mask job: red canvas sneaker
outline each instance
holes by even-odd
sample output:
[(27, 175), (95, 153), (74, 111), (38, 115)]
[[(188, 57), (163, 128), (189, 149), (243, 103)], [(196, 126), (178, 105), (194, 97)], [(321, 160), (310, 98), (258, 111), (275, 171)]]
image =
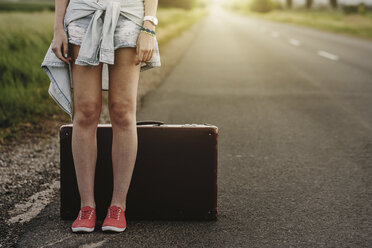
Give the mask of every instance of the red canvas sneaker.
[(125, 212), (121, 207), (117, 206), (110, 206), (108, 209), (107, 215), (102, 225), (102, 230), (105, 231), (110, 231), (121, 232), (125, 230), (126, 228), (126, 223)]
[(81, 208), (79, 212), (78, 216), (72, 225), (72, 231), (75, 232), (90, 232), (94, 231), (96, 219), (96, 209), (89, 206), (84, 206), (86, 207)]

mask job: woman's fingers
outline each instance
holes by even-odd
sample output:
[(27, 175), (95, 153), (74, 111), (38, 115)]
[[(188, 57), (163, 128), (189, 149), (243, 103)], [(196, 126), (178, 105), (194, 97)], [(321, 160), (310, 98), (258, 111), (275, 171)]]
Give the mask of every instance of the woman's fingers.
[(153, 50), (154, 49), (148, 48), (147, 48), (143, 50), (143, 55), (144, 53), (143, 58), (142, 60), (143, 62), (148, 61), (152, 58)]
[(67, 40), (64, 40), (63, 43), (63, 54), (65, 59), (66, 57), (66, 60), (70, 61), (71, 59), (72, 58), (68, 56), (68, 44)]
[(144, 54), (144, 52), (142, 48), (140, 48), (139, 51), (138, 55), (138, 59), (141, 63), (142, 62)]
[(136, 47), (137, 57), (138, 61), (142, 62), (149, 61), (152, 57), (154, 50), (154, 49), (151, 42), (153, 42), (152, 37), (149, 37), (147, 36), (148, 34), (141, 33), (138, 39), (137, 45)]
[(69, 61), (62, 56), (62, 45), (60, 44), (55, 44), (52, 49), (55, 54), (57, 57), (58, 58), (63, 61), (67, 63), (69, 63)]
[(140, 64), (141, 62), (138, 58), (138, 54), (136, 54), (135, 60), (135, 64), (136, 66)]
[[(53, 45), (52, 49), (55, 54), (58, 58), (66, 63), (69, 63), (69, 60), (71, 60), (71, 58), (68, 58), (68, 43), (67, 36), (64, 30), (60, 29), (54, 33), (53, 41)], [(65, 55), (65, 54), (67, 54), (66, 58)]]
[(147, 58), (148, 54), (148, 50), (146, 47), (143, 51), (144, 56), (143, 54), (142, 62), (145, 62)]
[(154, 51), (155, 50), (151, 49), (148, 54), (147, 60), (146, 61), (152, 60), (151, 59), (153, 55)]
[(142, 62), (145, 62), (147, 58), (148, 52), (148, 50), (146, 49), (144, 49), (143, 52)]

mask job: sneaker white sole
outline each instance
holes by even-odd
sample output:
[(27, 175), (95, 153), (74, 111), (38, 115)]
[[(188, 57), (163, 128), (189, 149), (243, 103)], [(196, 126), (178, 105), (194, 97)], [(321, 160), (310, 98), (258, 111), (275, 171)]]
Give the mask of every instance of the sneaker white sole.
[(112, 226), (103, 226), (102, 229), (102, 231), (110, 231), (121, 232), (125, 230), (127, 228), (120, 228)]
[(94, 230), (94, 226), (93, 228), (83, 227), (72, 227), (72, 231), (75, 232), (93, 232)]

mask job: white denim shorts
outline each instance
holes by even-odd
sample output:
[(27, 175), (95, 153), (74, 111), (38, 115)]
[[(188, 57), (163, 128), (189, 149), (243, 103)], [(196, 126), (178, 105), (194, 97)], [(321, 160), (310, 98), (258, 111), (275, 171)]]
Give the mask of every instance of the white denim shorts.
[[(122, 15), (120, 15), (115, 31), (114, 36), (114, 45), (115, 49), (122, 47), (136, 47), (136, 43), (140, 32), (140, 27), (132, 21)], [(68, 39), (69, 43), (77, 45), (81, 45), (84, 36), (94, 13), (71, 22), (67, 27)]]

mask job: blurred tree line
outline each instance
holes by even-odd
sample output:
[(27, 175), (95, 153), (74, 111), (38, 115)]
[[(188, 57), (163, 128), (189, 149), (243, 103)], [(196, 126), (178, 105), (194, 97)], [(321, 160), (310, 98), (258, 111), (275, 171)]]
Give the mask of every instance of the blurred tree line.
[(158, 0), (158, 3), (159, 7), (163, 7), (168, 8), (166, 7), (175, 8), (191, 9), (195, 7), (205, 7), (206, 5), (206, 1), (208, 0)]
[[(342, 4), (340, 7), (339, 0), (328, 0), (329, 6), (334, 9), (341, 8), (342, 11), (347, 14), (352, 13), (365, 14), (368, 9), (365, 3), (364, 2), (360, 2), (355, 4)], [(315, 0), (305, 0), (305, 6), (307, 9), (311, 9), (313, 7), (314, 1)], [(286, 0), (286, 7), (288, 8), (292, 8), (292, 6), (293, 0)]]
[[(7, 0), (0, 0), (0, 11), (23, 11), (27, 12), (47, 10), (54, 11), (55, 7), (54, 4), (55, 0), (21, 0), (17, 1)], [(168, 8), (180, 8), (189, 10), (195, 7), (205, 7), (208, 0), (158, 0), (159, 7)]]
[[(287, 0), (283, 1), (284, 3), (284, 7), (281, 1), (277, 0), (231, 0), (231, 6), (234, 8), (248, 8), (252, 11), (265, 13), (270, 11), (274, 9), (284, 9), (282, 8), (292, 9), (294, 0)], [(368, 8), (363, 2), (354, 5), (348, 4), (349, 5), (343, 4), (339, 4), (339, 0), (328, 0), (328, 4), (329, 8), (336, 9), (341, 9), (345, 14), (352, 13), (356, 13), (363, 14), (367, 12)], [(314, 6), (314, 0), (305, 0), (304, 3), (303, 8), (308, 9), (312, 9)]]

